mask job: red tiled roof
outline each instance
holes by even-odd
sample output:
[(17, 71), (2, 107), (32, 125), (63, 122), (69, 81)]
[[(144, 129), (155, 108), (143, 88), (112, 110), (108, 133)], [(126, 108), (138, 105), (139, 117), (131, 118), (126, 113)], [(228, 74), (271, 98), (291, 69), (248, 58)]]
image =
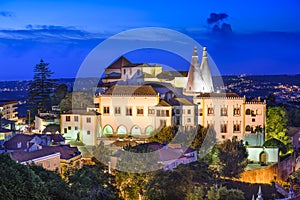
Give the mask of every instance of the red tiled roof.
[(122, 66), (130, 65), (131, 63), (130, 61), (123, 56), (120, 57), (107, 67), (106, 69), (121, 69)]
[[(16, 134), (10, 139), (4, 143), (4, 145), (5, 149), (10, 150), (23, 150), (27, 148), (27, 143), (31, 141), (35, 136), (37, 136), (41, 138), (42, 136), (47, 137), (49, 137), (50, 141), (52, 141), (55, 143), (63, 142), (64, 140), (64, 138), (59, 134), (35, 134), (31, 135), (23, 134)], [(18, 148), (18, 143), (20, 143), (21, 141), (21, 148)], [(33, 145), (30, 142), (29, 147)]]
[(152, 86), (148, 85), (137, 86), (119, 85), (114, 85), (108, 89), (105, 93), (105, 95), (113, 95), (120, 96), (118, 95), (131, 96), (144, 96), (142, 95), (149, 96), (156, 96), (157, 94), (157, 93), (153, 88)]
[(68, 160), (79, 155), (81, 155), (81, 153), (78, 149), (77, 147), (71, 147), (68, 145), (62, 145), (58, 146), (43, 146), (43, 149), (49, 150), (49, 152), (53, 151), (61, 153), (60, 154), (60, 158), (63, 159)]
[(97, 111), (88, 111), (85, 109), (72, 109), (74, 110), (70, 110), (64, 113), (65, 114), (71, 114), (86, 115), (97, 115), (101, 114), (96, 112)]
[(158, 104), (156, 105), (159, 106), (172, 106), (164, 100), (160, 100)]
[(11, 152), (10, 154), (12, 158), (13, 159), (19, 162), (24, 162), (43, 157), (51, 155), (58, 153), (55, 149), (40, 149), (42, 150), (30, 151), (32, 152), (23, 151), (19, 151)]
[(203, 93), (199, 95), (197, 96), (199, 97), (240, 97), (238, 94), (234, 93)]

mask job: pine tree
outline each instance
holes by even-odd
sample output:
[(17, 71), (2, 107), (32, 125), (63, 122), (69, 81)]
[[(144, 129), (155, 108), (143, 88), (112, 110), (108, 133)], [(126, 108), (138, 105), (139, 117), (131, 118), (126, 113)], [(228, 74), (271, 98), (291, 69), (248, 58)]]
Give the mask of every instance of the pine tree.
[(48, 67), (49, 63), (45, 63), (42, 59), (38, 65), (37, 63), (34, 69), (34, 74), (33, 81), (29, 83), (29, 91), (28, 100), (33, 112), (35, 113), (38, 111), (45, 111), (50, 108), (48, 107), (51, 105), (50, 100), (50, 95), (54, 87), (54, 81), (50, 79), (53, 73)]

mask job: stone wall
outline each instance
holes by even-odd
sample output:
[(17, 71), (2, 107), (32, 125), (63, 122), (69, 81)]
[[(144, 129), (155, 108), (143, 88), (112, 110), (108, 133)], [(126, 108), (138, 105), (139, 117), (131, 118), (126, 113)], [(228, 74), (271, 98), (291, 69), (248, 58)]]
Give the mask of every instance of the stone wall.
[(293, 157), (290, 157), (276, 164), (269, 166), (265, 168), (253, 170), (248, 170), (242, 173), (240, 178), (239, 181), (251, 183), (270, 184), (274, 179), (275, 176), (277, 181), (278, 180), (282, 180), (286, 181), (287, 180), (290, 173), (292, 173), (294, 165), (294, 161)]

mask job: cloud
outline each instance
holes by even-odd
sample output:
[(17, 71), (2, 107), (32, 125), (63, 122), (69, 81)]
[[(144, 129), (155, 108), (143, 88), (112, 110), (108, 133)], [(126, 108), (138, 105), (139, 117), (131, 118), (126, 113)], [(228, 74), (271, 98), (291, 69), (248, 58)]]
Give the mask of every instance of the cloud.
[(13, 39), (17, 40), (24, 39), (31, 39), (47, 41), (72, 39), (77, 40), (98, 39), (102, 39), (107, 37), (110, 36), (105, 33), (94, 33), (88, 32), (84, 30), (76, 29), (76, 27), (68, 26), (45, 25), (33, 25), (30, 24), (26, 25), (25, 29), (13, 30), (0, 30), (0, 39)]
[(229, 17), (229, 15), (225, 13), (218, 13), (220, 14), (215, 13), (211, 13), (209, 18), (207, 18), (207, 23), (212, 32), (219, 33), (226, 33), (224, 34), (232, 33), (232, 29), (230, 24), (228, 23), (222, 22)]
[(0, 11), (0, 16), (5, 17), (13, 17), (14, 15), (14, 13), (13, 12), (5, 11)]
[(225, 13), (218, 13), (220, 14), (215, 13), (211, 13), (209, 18), (207, 18), (207, 23), (210, 24), (217, 23), (227, 18), (229, 16)]

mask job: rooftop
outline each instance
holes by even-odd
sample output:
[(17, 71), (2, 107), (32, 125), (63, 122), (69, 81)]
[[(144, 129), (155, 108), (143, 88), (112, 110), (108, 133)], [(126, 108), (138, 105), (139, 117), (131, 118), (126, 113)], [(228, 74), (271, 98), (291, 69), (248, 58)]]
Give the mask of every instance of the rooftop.
[(137, 86), (121, 85), (114, 85), (108, 89), (104, 94), (104, 95), (123, 96), (157, 96), (158, 93), (154, 90), (152, 86), (148, 85)]

